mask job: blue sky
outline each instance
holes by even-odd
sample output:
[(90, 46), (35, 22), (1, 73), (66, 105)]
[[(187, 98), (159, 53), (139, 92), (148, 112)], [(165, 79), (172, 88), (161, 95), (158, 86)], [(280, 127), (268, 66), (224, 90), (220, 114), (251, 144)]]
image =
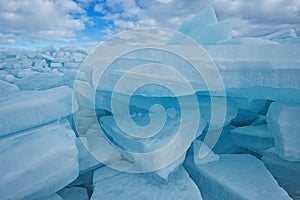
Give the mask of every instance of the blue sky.
[(300, 0), (8, 0), (0, 0), (0, 45), (19, 48), (37, 48), (53, 44), (58, 46), (69, 45), (79, 45), (94, 44), (116, 33), (126, 30), (141, 27), (160, 27), (165, 28), (178, 29), (183, 21), (190, 18), (202, 9), (209, 4), (213, 5), (220, 21), (227, 21), (231, 23), (234, 37), (259, 36), (286, 28), (294, 28), (299, 35), (300, 29)]

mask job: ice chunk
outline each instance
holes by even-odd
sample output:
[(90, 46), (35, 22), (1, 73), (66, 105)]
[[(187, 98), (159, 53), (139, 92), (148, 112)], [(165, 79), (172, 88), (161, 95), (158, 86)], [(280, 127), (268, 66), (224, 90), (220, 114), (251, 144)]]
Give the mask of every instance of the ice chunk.
[(152, 174), (157, 175), (161, 178), (167, 181), (168, 181), (169, 177), (173, 175), (172, 174), (176, 173), (181, 166), (181, 165), (185, 159), (186, 154), (184, 152), (184, 155), (183, 155), (177, 160), (168, 166), (156, 171)]
[(14, 92), (21, 90), (14, 84), (12, 84), (2, 80), (0, 80), (0, 91), (3, 93), (8, 92), (12, 92), (16, 91)]
[[(299, 67), (300, 49), (300, 45), (293, 45), (274, 44), (270, 45), (213, 45), (205, 47), (208, 53), (219, 69), (222, 76), (227, 96), (230, 97), (242, 97), (250, 99), (264, 99), (280, 101), (300, 102), (300, 72)], [(102, 89), (106, 92), (113, 91), (114, 81), (121, 77), (124, 73), (128, 72), (127, 66), (134, 66), (151, 62), (163, 63), (173, 67), (181, 72), (188, 77), (195, 91), (207, 91), (207, 88), (203, 87), (203, 79), (199, 78), (192, 70), (180, 70), (185, 68), (189, 69), (189, 64), (184, 62), (179, 58), (159, 52), (152, 52), (146, 55), (146, 53), (142, 55), (137, 53), (133, 53), (118, 62), (114, 63), (116, 68), (120, 65), (120, 69), (107, 71), (109, 76), (103, 78), (97, 92)], [(168, 93), (163, 93), (160, 91), (149, 90), (143, 91), (147, 96), (173, 96)], [(182, 83), (173, 77), (167, 77), (157, 76), (157, 78), (173, 84), (177, 87)], [(132, 79), (144, 79), (148, 80), (151, 77), (144, 73), (132, 74)], [(108, 47), (107, 51), (114, 51), (115, 47)], [(201, 62), (196, 56), (193, 61), (197, 62)], [(85, 73), (87, 77), (91, 77), (88, 70)], [(178, 46), (170, 45), (173, 49)], [(190, 95), (182, 92), (182, 95)], [(190, 51), (193, 51), (192, 46)]]
[(264, 45), (277, 44), (277, 42), (266, 40), (259, 38), (252, 38), (248, 37), (250, 38), (239, 38), (227, 40), (221, 41), (218, 42), (218, 45), (249, 45)]
[(61, 52), (67, 52), (74, 53), (78, 53), (82, 54), (87, 55), (88, 51), (88, 49), (81, 47), (70, 46), (66, 47), (62, 47), (58, 50)]
[(38, 59), (40, 60), (35, 60), (33, 61), (33, 65), (32, 69), (36, 69), (35, 70), (47, 67), (48, 65), (44, 59)]
[[(170, 143), (170, 141), (174, 138), (174, 134), (176, 134), (180, 125), (183, 127), (182, 130), (186, 130), (186, 128), (190, 126), (194, 123), (193, 118), (193, 114), (187, 119), (181, 121), (177, 119), (175, 120), (167, 120), (165, 123), (163, 128), (155, 135), (151, 137), (147, 138), (140, 138), (131, 136), (125, 133), (118, 126), (114, 120), (114, 116), (105, 116), (100, 118), (101, 127), (102, 127), (108, 137), (119, 147), (123, 149), (127, 150), (131, 152), (149, 152), (154, 151), (161, 148)], [(138, 116), (133, 119), (137, 124), (146, 123), (149, 118), (148, 114), (143, 114), (142, 116)], [(200, 135), (207, 123), (203, 120), (200, 120), (199, 125), (197, 132), (199, 136)], [(181, 140), (185, 140), (184, 136)], [(162, 113), (156, 113), (159, 115)]]
[(12, 74), (16, 77), (20, 78), (24, 78), (24, 77), (32, 75), (37, 74), (36, 72), (31, 70), (31, 68), (28, 68), (24, 69), (15, 69), (11, 70), (11, 74)]
[(55, 56), (56, 52), (57, 54), (58, 49), (52, 45), (45, 47), (42, 49), (41, 50), (42, 53), (48, 54), (52, 56)]
[(234, 155), (226, 154), (221, 155), (219, 160), (207, 163), (208, 164), (195, 164), (191, 156), (186, 159), (184, 165), (191, 177), (202, 191), (215, 199), (241, 200), (242, 199), (248, 200), (283, 199), (291, 199), (288, 195), (285, 190), (282, 189), (261, 161), (250, 155), (244, 154), (236, 154)]
[(79, 151), (79, 170), (80, 174), (86, 173), (88, 171), (92, 170), (101, 166), (103, 166), (103, 164), (99, 162), (96, 158), (93, 157), (87, 149), (83, 145), (81, 140), (85, 140), (85, 138), (81, 138), (77, 137), (76, 139), (77, 147)]
[[(214, 152), (202, 142), (198, 140), (196, 140), (193, 142), (193, 146), (194, 162), (196, 164), (204, 164), (215, 161), (219, 160), (219, 155), (214, 154)], [(210, 152), (206, 155), (202, 154), (206, 152), (208, 152), (206, 151)]]
[(66, 55), (62, 56), (58, 56), (53, 59), (52, 63), (62, 63), (60, 64), (67, 62), (69, 62), (71, 60), (67, 57), (69, 56), (64, 56)]
[(262, 160), (273, 175), (278, 181), (281, 186), (286, 189), (289, 194), (295, 199), (299, 199), (300, 197), (300, 162), (295, 162), (283, 160), (283, 159), (279, 157), (275, 149), (276, 148), (271, 148), (267, 150), (266, 150), (263, 155)]
[(73, 127), (76, 128), (77, 132), (82, 133), (86, 133), (93, 132), (97, 134), (98, 129), (97, 125), (98, 121), (96, 117), (94, 117), (93, 113), (95, 113), (95, 110), (84, 109), (80, 109), (82, 110), (77, 111), (72, 115), (77, 118), (74, 121)]
[(107, 167), (103, 167), (95, 171), (94, 176), (94, 191), (91, 198), (92, 200), (103, 199), (146, 199), (162, 199), (166, 200), (183, 199), (193, 199), (202, 200), (201, 195), (197, 187), (194, 183), (189, 177), (189, 176), (182, 166), (171, 178), (169, 182), (162, 182), (155, 179), (150, 178), (147, 174), (131, 174), (119, 172), (111, 169)]
[(212, 139), (218, 137), (217, 142), (213, 147), (213, 151), (218, 154), (231, 153), (239, 153), (244, 151), (242, 148), (236, 145), (230, 136), (230, 131), (235, 128), (235, 126), (229, 125), (220, 129), (212, 130), (211, 130), (208, 132), (206, 131), (197, 139), (203, 141), (206, 137), (208, 133)]
[[(230, 99), (224, 99), (224, 97), (216, 96), (210, 95), (212, 96), (201, 95), (201, 93), (198, 93), (197, 95), (199, 107), (200, 107), (200, 112), (201, 116), (208, 122), (206, 123), (210, 125), (209, 130), (216, 130), (228, 125), (236, 116), (238, 111), (236, 103), (234, 102)], [(211, 118), (212, 106), (219, 107), (226, 106), (226, 114), (225, 116), (221, 116), (219, 117), (224, 117), (224, 120), (222, 124), (222, 120), (214, 120), (216, 121), (211, 120)], [(225, 105), (223, 104), (224, 102), (222, 101), (226, 101)], [(214, 101), (214, 104), (211, 102)]]
[(266, 116), (264, 115), (257, 115), (257, 119), (256, 117), (255, 121), (252, 122), (251, 125), (259, 125), (266, 124), (267, 123), (266, 118)]
[[(110, 141), (119, 148), (131, 152), (151, 152), (161, 148), (169, 144), (172, 140), (177, 132), (180, 124), (182, 130), (187, 130), (189, 127), (198, 125), (199, 124), (194, 125), (195, 121), (195, 116), (192, 114), (181, 121), (172, 118), (167, 120), (163, 127), (156, 135), (146, 138), (133, 137), (125, 133), (119, 127), (114, 120), (114, 116), (98, 114), (103, 117), (99, 119), (101, 127), (107, 137)], [(185, 144), (187, 145), (182, 146), (182, 151), (177, 151), (170, 149), (167, 154), (160, 154), (154, 159), (160, 159), (160, 156), (164, 157), (169, 156), (172, 160), (168, 163), (164, 164), (158, 168), (153, 168), (153, 166), (160, 165), (159, 161), (149, 160), (143, 163), (143, 169), (151, 168), (150, 171), (159, 169), (162, 167), (167, 167), (164, 169), (158, 170), (156, 174), (164, 179), (168, 179), (169, 175), (179, 166), (184, 158), (184, 154), (191, 143), (190, 139), (196, 136), (187, 134), (194, 134), (189, 132), (185, 133), (180, 132), (179, 145)], [(99, 135), (99, 129), (98, 120), (91, 117), (91, 112), (85, 111), (80, 114), (85, 119), (83, 124), (77, 121), (77, 128), (86, 133), (82, 136), (86, 137)], [(149, 122), (149, 115), (146, 113), (136, 113), (132, 118), (137, 125), (141, 125)], [(201, 120), (198, 129), (198, 134), (201, 134), (206, 126), (205, 120)], [(115, 162), (119, 162), (120, 158), (119, 157), (114, 160), (108, 156), (108, 160), (103, 160), (110, 163)], [(135, 156), (128, 158), (137, 162), (137, 165), (140, 164), (140, 160), (135, 160)], [(94, 141), (90, 139), (91, 140), (87, 140), (87, 146), (95, 146), (90, 142)], [(161, 115), (161, 113), (151, 113), (154, 115)]]
[(298, 102), (300, 101), (300, 79), (299, 60), (300, 56), (299, 45), (287, 45), (277, 44), (275, 45), (231, 45), (207, 46), (206, 49), (220, 70), (226, 88), (227, 96), (234, 97), (245, 97), (251, 99), (265, 99), (281, 101)]
[(60, 87), (42, 91), (31, 91), (17, 92), (11, 93), (5, 96), (0, 96), (0, 136), (26, 129), (53, 121), (57, 120), (68, 115), (72, 113), (72, 97), (72, 90), (66, 86), (62, 86), (64, 87)]
[[(133, 100), (129, 102), (129, 109), (138, 113), (141, 112), (146, 112), (150, 106), (156, 103), (161, 105), (165, 107), (166, 109), (171, 108), (175, 108), (176, 112), (179, 112), (178, 99), (187, 106), (186, 108), (191, 109), (191, 113), (195, 108), (195, 106), (199, 106), (200, 114), (206, 122), (207, 124), (210, 123), (210, 130), (219, 129), (229, 124), (231, 120), (235, 118), (237, 114), (237, 107), (235, 103), (230, 99), (224, 100), (224, 98), (219, 96), (211, 96), (200, 93), (196, 94), (198, 100), (197, 105), (193, 104), (193, 99), (195, 95), (188, 95), (175, 97), (162, 95), (158, 94), (153, 97), (151, 96), (138, 95), (134, 95), (131, 97)], [(103, 91), (97, 91), (96, 98), (96, 107), (102, 109), (112, 112), (111, 105), (111, 93)], [(222, 107), (225, 103), (226, 109), (226, 116), (224, 116), (224, 120), (217, 120), (213, 121), (211, 120), (212, 104), (212, 99), (213, 99), (215, 107)], [(114, 100), (121, 104), (125, 106), (124, 99), (127, 98), (126, 94), (114, 94)], [(112, 113), (115, 114), (121, 115), (125, 113), (117, 112), (119, 113)], [(153, 95), (155, 94), (153, 90), (152, 92)]]
[[(208, 6), (197, 14), (192, 19), (184, 21), (183, 25), (177, 30), (185, 35), (190, 37), (202, 45), (215, 45), (218, 41), (231, 39), (231, 27), (229, 23), (223, 22), (219, 24), (213, 7)], [(175, 34), (167, 44), (184, 44), (188, 42), (183, 36), (179, 34)]]
[(31, 59), (24, 57), (26, 58), (22, 58), (22, 62), (21, 60), (22, 64), (23, 69), (24, 68), (28, 68), (31, 67), (33, 63)]
[(284, 29), (273, 33), (263, 37), (264, 39), (273, 40), (283, 39), (292, 38), (296, 38), (297, 36), (295, 29), (291, 28), (286, 28), (288, 29)]
[(207, 6), (206, 8), (202, 10), (192, 18), (188, 20), (184, 21), (180, 28), (179, 27), (178, 31), (188, 35), (193, 31), (193, 29), (200, 29), (207, 25), (212, 24), (214, 24), (218, 22), (214, 9), (212, 6)]
[(50, 53), (47, 54), (43, 53), (39, 53), (41, 54), (37, 54), (34, 58), (39, 59), (45, 59), (47, 63), (51, 63), (54, 59), (53, 55), (52, 57)]
[(76, 78), (78, 71), (79, 70), (66, 70), (65, 72), (64, 70), (64, 75), (63, 75), (65, 83), (71, 88), (73, 88), (74, 82)]
[(64, 68), (69, 69), (79, 69), (81, 63), (67, 62), (68, 63), (64, 63)]
[(37, 73), (30, 75), (27, 76), (15, 82), (15, 84), (19, 86), (20, 89), (25, 90), (43, 90), (61, 86), (66, 84), (65, 83), (62, 73), (49, 73), (44, 72), (46, 73)]
[(70, 60), (76, 63), (81, 63), (87, 55), (82, 53), (74, 52), (76, 53), (72, 53), (70, 57)]
[(62, 63), (58, 62), (51, 62), (50, 67), (53, 68), (61, 68), (63, 66)]
[(78, 174), (78, 152), (73, 131), (67, 129), (61, 125), (53, 124), (41, 127), (0, 138), (0, 156), (1, 160), (0, 171), (0, 199), (22, 199), (26, 198), (31, 199), (37, 198), (49, 195), (55, 192), (74, 180)]
[(189, 36), (198, 42), (199, 44), (204, 45), (214, 45), (218, 43), (219, 41), (231, 39), (231, 27), (229, 23), (223, 22), (221, 23), (219, 23), (207, 25), (200, 30), (194, 30), (187, 36)]
[(64, 200), (77, 200), (75, 199), (82, 200), (86, 200), (90, 199), (88, 197), (87, 190), (85, 188), (79, 187), (72, 187), (70, 188), (64, 188), (61, 190), (57, 192), (63, 199)]
[(232, 98), (233, 101), (237, 104), (238, 108), (238, 112), (236, 118), (234, 118), (231, 122), (231, 124), (238, 126), (244, 126), (249, 125), (254, 122), (257, 118), (259, 114), (266, 114), (266, 110), (267, 110), (270, 103), (269, 101), (262, 99), (254, 99), (250, 100), (246, 98)]
[(274, 137), (275, 147), (281, 158), (291, 161), (300, 161), (300, 139), (299, 135), (300, 123), (300, 104), (273, 102), (270, 106), (267, 115), (267, 120), (268, 128)]
[(299, 46), (300, 42), (300, 37), (295, 37), (297, 38), (292, 38), (282, 39), (278, 39), (277, 41), (283, 44), (297, 45), (298, 44)]
[(3, 71), (0, 71), (1, 72), (0, 76), (0, 80), (7, 81), (5, 82), (13, 83), (17, 80), (19, 79), (17, 78), (13, 75), (7, 72), (2, 70)]
[(272, 133), (267, 129), (267, 124), (262, 124), (264, 125), (259, 125), (253, 126), (255, 125), (240, 127), (236, 128), (232, 130), (231, 131), (230, 135), (235, 143), (236, 144), (246, 149), (248, 149), (256, 153), (261, 154), (263, 153), (263, 151), (273, 146), (274, 146), (274, 142)]

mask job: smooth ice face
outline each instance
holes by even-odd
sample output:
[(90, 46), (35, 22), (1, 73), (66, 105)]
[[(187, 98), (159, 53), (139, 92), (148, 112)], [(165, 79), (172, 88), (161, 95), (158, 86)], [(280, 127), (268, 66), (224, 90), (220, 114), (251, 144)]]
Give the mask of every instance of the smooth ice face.
[(169, 200), (173, 199), (178, 200), (186, 199), (197, 200), (202, 200), (201, 195), (196, 185), (190, 178), (187, 172), (186, 172), (182, 166), (170, 179), (169, 182), (162, 182), (152, 178), (146, 174), (130, 174), (116, 171), (107, 167), (102, 167), (94, 172), (94, 178), (93, 182), (94, 186), (94, 191), (91, 198), (92, 200), (105, 199), (131, 199), (135, 200), (144, 199), (164, 199)]
[(273, 33), (265, 36), (263, 37), (264, 39), (273, 40), (287, 39), (292, 38), (297, 38), (297, 35), (295, 29), (291, 28), (286, 28), (288, 29), (284, 29)]
[(264, 99), (280, 101), (300, 102), (300, 81), (299, 77), (300, 69), (299, 62), (300, 54), (300, 45), (291, 45), (275, 44), (273, 45), (231, 45), (207, 46), (206, 49), (220, 70), (222, 75), (225, 87), (227, 92), (227, 96), (232, 97), (243, 97), (251, 99)]
[(78, 174), (78, 151), (76, 145), (75, 136), (73, 132), (62, 125), (55, 124), (51, 124), (15, 134), (9, 135), (0, 139), (0, 156), (1, 160), (0, 171), (0, 199), (33, 199), (49, 195), (55, 192), (65, 186), (76, 178)]
[(221, 130), (210, 130), (209, 132), (205, 131), (203, 133), (197, 140), (203, 141), (208, 133), (212, 138), (217, 137), (219, 133), (221, 133), (219, 138), (217, 142), (212, 149), (214, 153), (218, 154), (235, 153), (239, 153), (244, 151), (242, 148), (235, 144), (230, 135), (230, 131), (236, 127), (231, 125), (227, 125), (227, 126), (221, 128)]
[[(227, 91), (227, 96), (234, 97), (242, 97), (252, 99), (261, 99), (300, 102), (300, 95), (299, 67), (300, 49), (299, 45), (269, 44), (267, 45), (223, 45), (205, 46), (206, 50), (219, 69), (223, 79), (225, 87)], [(147, 61), (146, 56), (136, 53), (122, 59), (119, 64), (124, 63), (129, 66), (135, 66), (150, 62), (164, 62), (168, 65), (173, 66), (177, 69), (181, 69), (190, 68), (188, 64), (177, 58), (172, 57), (172, 55), (164, 55), (164, 60), (159, 59), (162, 53), (153, 54), (151, 59)], [(189, 70), (185, 70), (184, 73), (189, 79), (196, 91), (208, 91), (202, 78), (195, 75), (194, 71)], [(125, 67), (118, 71), (111, 71), (110, 75), (111, 79), (103, 80), (102, 89), (106, 91), (112, 91), (113, 82), (127, 71)], [(161, 96), (173, 96), (169, 93), (161, 93), (157, 90), (155, 94), (151, 89), (144, 91), (144, 95)], [(161, 77), (162, 79), (175, 84), (177, 80), (171, 77)], [(142, 77), (148, 79), (142, 74), (136, 74), (133, 78), (137, 79)], [(195, 57), (193, 61), (198, 62), (202, 62)], [(88, 73), (85, 74), (88, 78)]]
[(231, 154), (220, 155), (220, 159), (206, 164), (194, 164), (192, 157), (188, 157), (185, 162), (184, 166), (200, 189), (202, 191), (215, 199), (242, 200), (254, 200), (277, 199), (291, 199), (286, 192), (279, 185), (261, 161), (251, 155)]
[(285, 160), (279, 157), (277, 152), (275, 148), (271, 148), (265, 151), (264, 151), (263, 155), (262, 160), (268, 169), (276, 179), (279, 183), (294, 199), (298, 199), (300, 196), (300, 181), (299, 183), (300, 177), (300, 162), (290, 161)]
[(262, 154), (264, 150), (265, 150), (273, 146), (274, 146), (274, 142), (272, 133), (267, 129), (267, 124), (262, 124), (264, 125), (254, 125), (235, 128), (235, 129), (231, 130), (230, 135), (233, 139), (234, 143), (246, 149), (248, 149), (255, 152), (259, 154)]
[[(106, 116), (100, 118), (100, 123), (105, 133), (110, 140), (114, 143), (113, 145), (120, 149), (130, 152), (139, 153), (143, 153), (147, 156), (147, 153), (151, 153), (157, 151), (158, 155), (154, 156), (146, 162), (142, 163), (144, 168), (151, 168), (152, 165), (155, 166), (159, 163), (164, 162), (168, 156), (170, 158), (177, 156), (175, 150), (170, 152), (166, 152), (162, 149), (172, 141), (175, 136), (174, 134), (178, 131), (179, 120), (172, 121), (166, 124), (159, 134), (153, 137), (149, 138), (142, 139), (134, 138), (121, 131), (118, 127), (114, 121), (113, 116)], [(176, 171), (183, 161), (185, 157), (185, 152), (184, 154), (159, 170), (152, 172), (155, 174), (164, 179), (168, 180), (170, 174)], [(199, 126), (198, 135), (202, 133), (202, 132), (206, 126), (205, 120), (201, 120)], [(193, 120), (193, 116), (191, 115), (188, 121), (183, 121), (181, 125), (189, 127)], [(137, 116), (137, 123), (141, 122), (145, 122), (146, 114), (143, 114), (143, 116)], [(138, 158), (132, 157), (125, 158), (132, 161), (136, 159), (137, 163), (138, 162)], [(181, 141), (187, 140), (185, 135), (183, 135), (180, 140)], [(180, 142), (177, 146), (183, 146)]]
[(273, 135), (274, 136), (275, 148), (279, 154), (281, 158), (291, 161), (300, 161), (300, 143), (299, 130), (300, 122), (299, 124), (300, 114), (300, 104), (274, 102), (271, 104), (267, 114), (267, 120), (268, 128)]
[(104, 165), (97, 160), (97, 159), (92, 156), (90, 152), (86, 149), (82, 143), (83, 142), (81, 141), (86, 139), (77, 137), (76, 140), (77, 147), (79, 151), (79, 170), (80, 174), (82, 174), (86, 172), (90, 171), (100, 166), (102, 166)]
[(191, 19), (190, 20), (186, 20), (178, 30), (180, 32), (187, 34), (191, 32), (193, 27), (200, 27), (200, 28), (210, 24), (214, 24), (218, 22), (214, 9), (212, 6), (207, 6), (206, 8), (202, 10)]
[[(136, 118), (138, 114), (145, 115), (149, 114), (148, 110), (151, 105), (155, 104), (159, 104), (165, 107), (167, 112), (173, 110), (176, 118), (180, 117), (180, 105), (178, 101), (178, 97), (182, 103), (186, 105), (185, 107), (190, 110), (190, 112), (194, 111), (196, 106), (197, 108), (198, 106), (200, 114), (202, 118), (201, 120), (205, 120), (206, 124), (210, 124), (209, 130), (214, 130), (219, 129), (229, 124), (236, 116), (238, 112), (237, 105), (235, 102), (230, 99), (227, 99), (223, 97), (215, 96), (211, 96), (204, 94), (198, 93), (200, 94), (196, 94), (198, 102), (193, 102), (194, 95), (179, 96), (177, 97), (170, 96), (170, 97), (163, 95), (160, 98), (159, 94), (153, 97), (149, 97), (141, 95), (134, 95), (129, 98), (134, 99), (128, 103), (130, 115)], [(100, 109), (104, 109), (113, 112), (111, 106), (111, 92), (98, 91), (96, 95), (96, 107)], [(218, 110), (225, 106), (226, 108), (226, 115), (224, 120), (221, 120), (221, 115), (218, 120), (211, 121), (212, 113), (212, 106), (214, 106), (216, 110)], [(114, 96), (116, 102), (121, 105), (126, 106), (128, 105), (123, 100), (130, 97), (125, 94), (118, 94)], [(122, 115), (127, 114), (116, 109), (116, 112), (111, 114)], [(226, 105), (224, 105), (224, 101), (226, 101)], [(171, 113), (167, 114), (170, 115)]]
[(48, 89), (65, 85), (65, 82), (62, 74), (57, 72), (55, 73), (49, 72), (45, 72), (47, 73), (37, 73), (30, 75), (27, 76), (15, 82), (16, 85), (22, 90), (44, 90)]
[[(213, 7), (208, 6), (189, 20), (186, 20), (178, 30), (180, 32), (190, 37), (200, 44), (203, 45), (214, 45), (218, 43), (218, 41), (231, 39), (231, 27), (229, 23), (223, 22), (219, 23), (218, 21)], [(167, 44), (184, 44), (188, 42), (186, 39), (179, 34), (175, 34), (170, 40)]]
[(250, 100), (247, 98), (230, 98), (233, 102), (237, 104), (238, 110), (237, 116), (230, 123), (236, 126), (243, 126), (252, 124), (255, 121), (261, 116), (259, 115), (265, 115), (267, 110), (270, 103), (270, 101), (263, 99), (256, 99)]
[(15, 132), (19, 131), (54, 121), (71, 114), (72, 110), (71, 105), (72, 107), (72, 90), (65, 86), (60, 87), (42, 91), (38, 91), (18, 92), (10, 93), (5, 96), (0, 97), (0, 135), (4, 135)]
[(248, 37), (250, 38), (239, 38), (227, 40), (222, 41), (218, 42), (218, 45), (243, 45), (247, 46), (249, 45), (251, 46), (256, 45), (254, 46), (264, 45), (277, 44), (277, 42), (272, 41), (259, 38), (254, 38)]

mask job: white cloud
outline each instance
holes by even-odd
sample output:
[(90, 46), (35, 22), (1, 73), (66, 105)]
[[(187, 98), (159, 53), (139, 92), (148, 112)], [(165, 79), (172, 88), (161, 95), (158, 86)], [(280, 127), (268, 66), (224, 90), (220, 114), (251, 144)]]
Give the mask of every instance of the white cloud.
[[(207, 0), (202, 1), (196, 0), (191, 0), (187, 1), (181, 0), (161, 0), (157, 1), (141, 0), (107, 0), (105, 5), (103, 4), (95, 4), (94, 10), (99, 11), (106, 15), (101, 19), (110, 21), (114, 24), (113, 29), (109, 31), (114, 33), (130, 29), (134, 29), (140, 27), (155, 27), (170, 28), (177, 29), (182, 22), (187, 18), (204, 8), (205, 5), (207, 5)], [(107, 12), (108, 9), (111, 12)]]
[(231, 23), (233, 30), (233, 36), (237, 37), (244, 36), (257, 36), (273, 32), (288, 27), (294, 27), (299, 34), (300, 30), (300, 0), (188, 0), (158, 0), (154, 1), (144, 0), (129, 0), (125, 1), (121, 0), (107, 0), (107, 3), (101, 5), (102, 13), (105, 6), (110, 10), (103, 19), (106, 20), (111, 20), (113, 24), (113, 32), (118, 32), (123, 30), (146, 26), (156, 26), (160, 27), (178, 29), (182, 22), (194, 15), (209, 4), (213, 5), (215, 7), (216, 13), (220, 21), (227, 21)]
[(285, 28), (291, 27), (296, 29), (299, 34), (300, 28), (300, 0), (238, 0), (211, 0), (211, 4), (215, 7), (217, 14), (220, 20), (229, 22), (232, 24), (235, 37), (236, 36), (256, 36), (265, 34), (279, 30)]
[[(134, 29), (140, 27), (156, 27), (178, 29), (183, 21), (187, 20), (210, 4), (214, 6), (219, 20), (230, 22), (233, 29), (233, 36), (237, 37), (244, 36), (259, 36), (289, 27), (295, 28), (299, 35), (300, 32), (300, 0), (152, 0), (78, 0), (74, 1), (70, 0), (0, 0), (0, 43), (14, 43), (15, 40), (24, 39), (35, 41), (41, 39), (64, 41), (71, 41), (75, 39), (77, 31), (83, 30), (100, 22), (109, 21), (104, 30), (99, 30), (99, 35), (104, 34), (109, 36), (115, 33), (130, 29)], [(91, 8), (98, 16), (86, 12)]]
[(44, 39), (62, 41), (69, 41), (75, 38), (76, 34), (75, 31), (83, 30), (85, 27), (85, 23), (87, 19), (82, 8), (76, 3), (70, 0), (32, 0), (28, 1), (22, 0), (12, 0), (8, 1), (4, 0), (0, 0), (0, 41), (4, 42), (2, 38), (18, 39), (18, 38), (31, 40)]

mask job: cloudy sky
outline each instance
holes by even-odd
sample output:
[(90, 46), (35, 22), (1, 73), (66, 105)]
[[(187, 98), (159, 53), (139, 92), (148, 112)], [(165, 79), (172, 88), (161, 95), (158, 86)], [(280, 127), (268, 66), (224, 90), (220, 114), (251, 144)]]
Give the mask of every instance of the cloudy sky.
[(190, 18), (209, 4), (214, 6), (219, 21), (226, 21), (231, 23), (233, 30), (233, 37), (259, 36), (276, 31), (284, 28), (291, 27), (295, 29), (299, 36), (300, 30), (300, 0), (8, 0), (0, 0), (0, 45), (15, 47), (43, 46), (51, 44), (60, 45), (80, 45), (98, 42), (105, 38), (121, 31), (141, 27), (157, 27), (178, 29), (183, 21)]

